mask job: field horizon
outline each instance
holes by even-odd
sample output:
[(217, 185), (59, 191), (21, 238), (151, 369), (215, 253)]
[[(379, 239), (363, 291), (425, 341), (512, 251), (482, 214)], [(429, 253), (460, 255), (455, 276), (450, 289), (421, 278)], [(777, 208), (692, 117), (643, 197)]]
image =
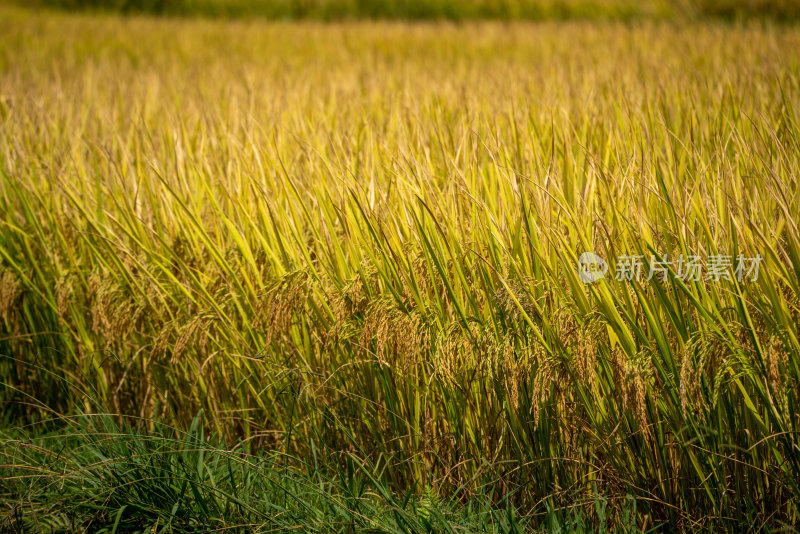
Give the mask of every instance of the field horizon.
[(627, 21), (658, 20), (684, 24), (699, 21), (720, 21), (735, 22), (758, 21), (769, 23), (795, 23), (800, 20), (800, 4), (789, 0), (682, 0), (670, 2), (665, 0), (392, 0), (385, 1), (371, 0), (33, 0), (27, 3), (16, 0), (3, 0), (5, 4), (31, 8), (100, 13), (145, 14), (173, 17), (190, 17), (306, 21), (389, 20), (412, 21), (440, 20), (461, 21), (566, 21), (570, 20)]

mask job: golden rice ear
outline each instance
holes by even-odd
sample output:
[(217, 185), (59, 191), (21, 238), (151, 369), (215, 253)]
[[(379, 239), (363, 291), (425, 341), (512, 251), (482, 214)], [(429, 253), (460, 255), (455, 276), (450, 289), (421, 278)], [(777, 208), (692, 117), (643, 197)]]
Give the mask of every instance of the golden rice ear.
[(790, 366), (790, 355), (785, 342), (786, 336), (785, 331), (771, 334), (762, 347), (766, 348), (765, 366), (767, 371), (767, 376), (771, 386), (772, 392), (771, 400), (781, 410), (788, 410), (789, 395), (798, 385), (798, 381), (791, 378)]
[(164, 325), (153, 340), (151, 355), (157, 360), (165, 357), (170, 352), (170, 348), (174, 346), (176, 337), (178, 336), (177, 328), (175, 323), (171, 322)]
[(99, 269), (95, 269), (90, 275), (88, 284), (89, 288), (88, 292), (92, 321), (92, 331), (99, 336), (111, 330), (109, 315), (110, 310), (111, 288), (113, 281), (107, 276), (103, 275)]
[(16, 327), (17, 320), (16, 316), (17, 312), (17, 307), (22, 294), (22, 285), (17, 275), (6, 269), (0, 270), (0, 319)]
[(650, 419), (647, 412), (647, 397), (653, 390), (652, 380), (655, 372), (652, 361), (653, 355), (649, 349), (643, 349), (632, 359), (628, 360), (626, 371), (626, 401), (629, 409), (633, 414), (645, 439), (652, 442), (653, 437)]
[(287, 274), (274, 282), (268, 291), (258, 299), (254, 311), (254, 324), (258, 329), (263, 329), (266, 339), (267, 347), (275, 340), (287, 334), (295, 317), (306, 307), (313, 285), (311, 277), (305, 270), (299, 270)]
[(702, 332), (696, 332), (686, 344), (681, 361), (679, 386), (681, 405), (685, 413), (690, 407), (690, 399), (692, 409), (704, 413), (707, 407), (702, 390), (702, 371), (708, 358), (708, 339)]
[(208, 342), (208, 338), (211, 334), (210, 329), (213, 323), (212, 315), (197, 315), (186, 324), (181, 330), (180, 334), (174, 343), (171, 361), (173, 364), (178, 362), (183, 354), (191, 347), (195, 349), (199, 354), (203, 354)]

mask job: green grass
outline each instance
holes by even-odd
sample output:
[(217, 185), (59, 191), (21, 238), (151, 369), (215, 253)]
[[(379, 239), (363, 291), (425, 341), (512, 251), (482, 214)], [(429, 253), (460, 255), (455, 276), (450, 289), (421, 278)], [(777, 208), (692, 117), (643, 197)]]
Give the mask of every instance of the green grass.
[[(392, 533), (435, 532), (530, 532), (529, 522), (510, 506), (497, 506), (487, 493), (463, 503), (456, 499), (442, 500), (425, 488), (395, 494), (382, 475), (391, 465), (365, 465), (363, 461), (344, 451), (335, 458), (299, 460), (276, 453), (252, 454), (246, 442), (229, 449), (205, 436), (199, 419), (185, 432), (151, 422), (137, 421), (120, 427), (110, 416), (84, 416), (61, 422), (57, 432), (31, 434), (18, 429), (0, 438), (3, 477), (6, 483), (2, 493), (4, 518), (0, 523), (0, 528), (10, 532), (48, 531), (67, 532), (206, 532), (220, 530), (228, 532), (377, 532)], [(583, 512), (564, 511), (548, 515), (557, 524), (569, 522), (579, 527), (587, 522)], [(601, 507), (606, 503), (598, 497), (597, 505)]]
[[(33, 440), (41, 450), (11, 441), (0, 464), (39, 471), (33, 488), (26, 479), (3, 478), (8, 523), (19, 509), (28, 518), (58, 522), (61, 505), (81, 524), (94, 520), (113, 527), (116, 517), (137, 529), (173, 518), (172, 508), (145, 513), (139, 495), (159, 491), (141, 461), (169, 480), (187, 429), (205, 427), (210, 474), (190, 455), (193, 472), (185, 488), (179, 476), (162, 490), (177, 506), (172, 526), (185, 529), (229, 528), (247, 521), (269, 530), (265, 515), (284, 488), (303, 493), (281, 525), (359, 520), (352, 511), (392, 512), (381, 525), (406, 531), (442, 530), (416, 508), (426, 494), (451, 524), (492, 531), (506, 517), (510, 528), (545, 529), (553, 522), (637, 529), (767, 531), (797, 529), (800, 464), (800, 30), (790, 25), (669, 22), (449, 23), (347, 22), (330, 24), (75, 14), (0, 7), (0, 398), (9, 439)], [(758, 280), (606, 280), (584, 285), (578, 275), (577, 258), (586, 250), (610, 259), (625, 254), (765, 257)], [(245, 442), (253, 463), (251, 480), (228, 478), (219, 494), (206, 488)], [(144, 451), (130, 464), (112, 460), (123, 482), (90, 467), (99, 447), (109, 445), (101, 459), (125, 457), (128, 442)], [(349, 457), (370, 494), (336, 509), (356, 475), (341, 474)], [(61, 422), (81, 413), (116, 413), (102, 425), (64, 430)], [(256, 487), (248, 501), (255, 511), (243, 517), (225, 496)], [(107, 425), (136, 420), (161, 422), (157, 429), (116, 430)], [(50, 451), (65, 462), (64, 471), (41, 471)], [(288, 480), (264, 467), (282, 461)]]

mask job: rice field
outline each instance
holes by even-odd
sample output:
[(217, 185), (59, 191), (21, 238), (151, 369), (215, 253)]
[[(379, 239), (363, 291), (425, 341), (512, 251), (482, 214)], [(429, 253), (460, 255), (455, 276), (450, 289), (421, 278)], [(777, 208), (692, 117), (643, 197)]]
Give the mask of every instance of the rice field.
[(175, 18), (45, 10), (2, 4), (0, 8), (0, 302), (0, 529), (12, 532), (304, 532), (795, 532), (800, 522), (800, 187), (800, 27), (766, 21), (670, 20), (464, 21), (285, 21)]

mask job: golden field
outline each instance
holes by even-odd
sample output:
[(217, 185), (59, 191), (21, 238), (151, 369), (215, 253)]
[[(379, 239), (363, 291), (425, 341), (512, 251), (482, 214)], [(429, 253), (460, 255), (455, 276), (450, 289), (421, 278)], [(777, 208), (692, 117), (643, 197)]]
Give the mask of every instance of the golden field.
[[(626, 498), (637, 500), (636, 528), (765, 530), (798, 522), (800, 353), (799, 30), (789, 25), (656, 22), (285, 22), (178, 19), (52, 12), (4, 6), (0, 11), (0, 387), (7, 420), (41, 424), (51, 418), (108, 412), (152, 431), (158, 420), (184, 429), (197, 414), (212, 436), (339, 469), (343, 454), (379, 471), (388, 489), (410, 488), (464, 503), (490, 485), (493, 504), (512, 507), (535, 528), (552, 510), (594, 509), (597, 493), (608, 500), (609, 525), (620, 525)], [(608, 260), (640, 255), (644, 274), (639, 280), (615, 280), (613, 264), (606, 278), (586, 285), (579, 276), (578, 257), (589, 250)], [(730, 257), (729, 275), (683, 281), (674, 262), (664, 276), (646, 276), (663, 257), (701, 257), (707, 274), (711, 257)], [(736, 277), (736, 258), (763, 256), (757, 280)], [(23, 470), (31, 461), (11, 435), (4, 464)]]

